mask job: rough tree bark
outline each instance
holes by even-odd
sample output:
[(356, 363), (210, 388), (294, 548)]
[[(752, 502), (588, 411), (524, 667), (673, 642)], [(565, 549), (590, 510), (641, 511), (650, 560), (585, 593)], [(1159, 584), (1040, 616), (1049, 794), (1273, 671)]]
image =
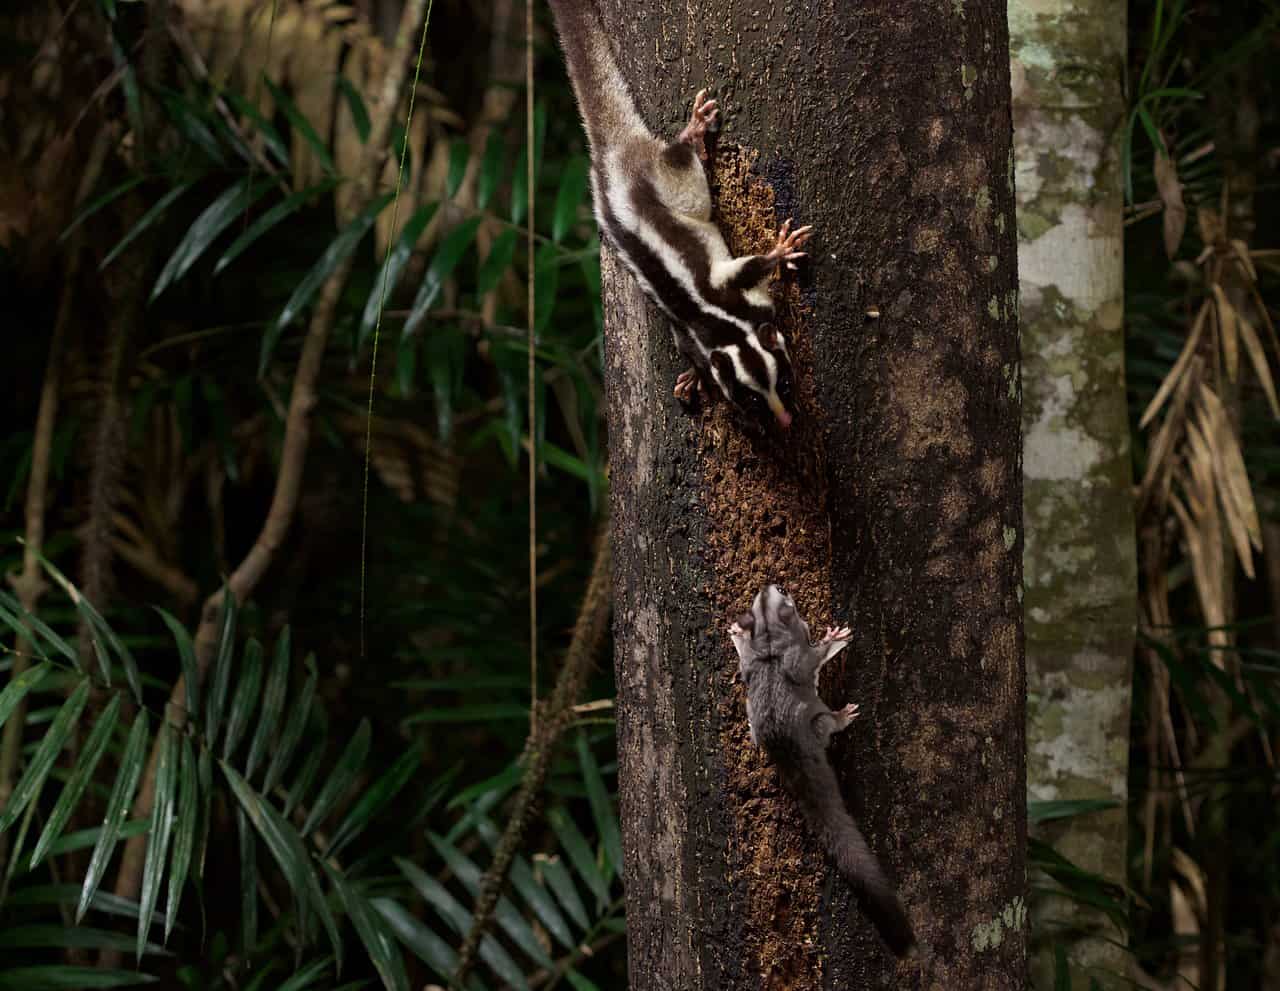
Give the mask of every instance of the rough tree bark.
[[(1107, 799), (1119, 804), (1108, 811), (1045, 823), (1039, 835), (1080, 866), (1121, 883), (1125, 876), (1127, 769), (1132, 655), (1137, 614), (1136, 554), (1123, 347), (1123, 205), (1119, 147), (1126, 110), (1122, 85), (1126, 49), (1125, 6), (1122, 0), (1011, 0), (1009, 5), (1021, 301), (1025, 447), (1024, 480), (1029, 794), (1032, 799)], [(1032, 968), (1036, 988), (1053, 987), (1052, 943), (1067, 947), (1074, 987), (1085, 988), (1091, 978), (1109, 987), (1124, 982), (1123, 936), (1100, 913), (1059, 897), (1033, 905), (1037, 931), (1046, 934)]]
[[(1018, 988), (1025, 987), (1025, 687), (1021, 617), (1022, 483), (1016, 265), (1006, 10), (995, 0), (734, 5), (600, 0), (646, 120), (674, 136), (698, 87), (713, 85), (727, 119), (715, 160), (717, 217), (736, 254), (765, 248), (783, 218), (817, 225), (810, 267), (782, 283), (779, 323), (798, 358), (800, 415), (788, 436), (746, 432), (720, 406), (689, 417), (670, 395), (680, 364), (663, 321), (606, 249), (604, 283), (615, 572), (615, 635), (631, 989)], [(742, 693), (725, 627), (766, 579), (784, 583), (812, 625), (847, 619), (856, 642), (823, 676), (823, 692), (832, 703), (858, 699), (863, 713), (831, 751), (853, 812), (898, 881), (924, 947), (918, 960), (896, 965), (814, 845), (771, 768), (749, 743)]]

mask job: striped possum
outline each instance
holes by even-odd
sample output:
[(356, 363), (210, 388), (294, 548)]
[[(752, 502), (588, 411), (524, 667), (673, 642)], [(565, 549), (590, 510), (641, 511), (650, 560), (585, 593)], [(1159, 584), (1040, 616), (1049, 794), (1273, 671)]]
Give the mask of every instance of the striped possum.
[(736, 408), (761, 419), (769, 414), (785, 429), (795, 414), (792, 365), (785, 338), (772, 324), (774, 309), (766, 284), (780, 263), (794, 268), (812, 227), (792, 228), (790, 219), (782, 225), (773, 248), (766, 254), (734, 258), (711, 217), (711, 194), (703, 164), (707, 157), (705, 135), (717, 116), (717, 106), (704, 89), (695, 98), (689, 123), (674, 141), (665, 142), (648, 131), (620, 68), (593, 0), (549, 0), (591, 149), (593, 202), (598, 225), (642, 287), (670, 319), (677, 348), (693, 365), (677, 378), (673, 394), (682, 401), (692, 400), (695, 390), (711, 396), (712, 385)]
[(832, 735), (847, 728), (858, 713), (854, 703), (833, 712), (818, 698), (818, 676), (823, 665), (847, 646), (852, 635), (848, 627), (829, 629), (818, 645), (810, 645), (808, 627), (785, 592), (770, 583), (755, 596), (751, 610), (732, 623), (728, 630), (740, 660), (739, 672), (747, 688), (747, 713), (752, 742), (762, 747), (777, 766), (784, 784), (796, 799), (808, 823), (843, 878), (850, 884), (886, 944), (899, 958), (913, 953), (916, 941), (909, 920), (893, 886), (844, 805), (834, 772), (825, 754)]

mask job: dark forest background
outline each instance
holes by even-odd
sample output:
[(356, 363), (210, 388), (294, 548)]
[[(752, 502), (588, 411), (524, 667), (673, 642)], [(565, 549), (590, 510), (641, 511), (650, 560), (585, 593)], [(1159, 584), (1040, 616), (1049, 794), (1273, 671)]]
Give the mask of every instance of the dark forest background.
[[(0, 987), (113, 987), (149, 979), (197, 989), (446, 984), (469, 933), (483, 874), (509, 825), (514, 861), (468, 987), (611, 989), (626, 983), (606, 599), (590, 581), (606, 521), (599, 243), (589, 209), (585, 143), (545, 8), (535, 7), (534, 146), (526, 145), (523, 6), (508, 0), (434, 2), (409, 120), (418, 32), (397, 48), (398, 1), (71, 0), (35, 5), (0, 3), (0, 285), (4, 302), (0, 458), (0, 645)], [(1280, 735), (1280, 464), (1274, 391), (1280, 204), (1280, 5), (1163, 0), (1130, 3), (1127, 120), (1126, 355), (1136, 480), (1169, 453), (1138, 420), (1165, 381), (1176, 394), (1180, 355), (1199, 324), (1224, 335), (1226, 288), (1246, 293), (1253, 323), (1236, 331), (1237, 360), (1251, 366), (1220, 428), (1200, 437), (1257, 509), (1239, 520), (1252, 553), (1204, 564), (1233, 534), (1180, 530), (1174, 503), (1136, 489), (1142, 604), (1130, 731), (1129, 877), (1097, 879), (1038, 844), (1033, 885), (1101, 908), (1133, 950), (1138, 986), (1178, 988), (1185, 962), (1210, 944), (1231, 988), (1280, 988), (1280, 823), (1274, 750)], [(563, 663), (585, 671), (557, 695), (577, 707), (530, 743), (528, 453), (537, 449), (538, 697), (550, 698)], [(1222, 240), (1222, 217), (1233, 217), (1240, 281), (1228, 287), (1198, 258)], [(536, 273), (535, 419), (528, 422), (526, 306), (529, 263)], [(411, 79), (389, 114), (379, 112), (377, 93), (396, 53)], [(519, 789), (543, 755), (547, 780), (530, 810)], [(308, 432), (290, 426), (290, 402), (315, 395)], [(305, 469), (291, 505), (286, 492), (305, 452)], [(534, 257), (528, 258), (531, 153)], [(221, 610), (227, 580), (243, 604)], [(1042, 817), (1086, 812), (1065, 802)]]

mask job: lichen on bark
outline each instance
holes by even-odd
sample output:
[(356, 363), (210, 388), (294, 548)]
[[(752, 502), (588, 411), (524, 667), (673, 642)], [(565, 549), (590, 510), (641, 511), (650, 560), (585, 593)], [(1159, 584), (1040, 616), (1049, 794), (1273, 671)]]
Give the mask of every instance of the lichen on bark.
[[(1122, 200), (1119, 143), (1126, 108), (1121, 86), (1125, 54), (1125, 7), (1116, 0), (1010, 0), (1010, 19), (1022, 325), (1026, 614), (1028, 685), (1028, 792), (1031, 799), (1110, 799), (1119, 803), (1112, 811), (1055, 821), (1039, 830), (1039, 837), (1084, 868), (1121, 882), (1125, 867), (1125, 819), (1131, 659), (1136, 618), (1136, 564), (1123, 358)], [(1046, 936), (1032, 965), (1035, 987), (1053, 986), (1050, 939), (1065, 944), (1073, 969), (1073, 987), (1086, 988), (1091, 977), (1107, 987), (1123, 985), (1124, 958), (1113, 942), (1120, 936), (1101, 915), (1060, 897), (1032, 903), (1033, 918)]]

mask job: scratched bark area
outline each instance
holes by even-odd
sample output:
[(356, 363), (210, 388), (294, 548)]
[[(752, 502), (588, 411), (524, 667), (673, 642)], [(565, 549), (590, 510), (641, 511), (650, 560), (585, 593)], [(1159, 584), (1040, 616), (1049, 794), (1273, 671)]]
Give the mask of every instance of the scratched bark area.
[[(810, 265), (776, 285), (781, 327), (796, 354), (802, 407), (790, 435), (745, 429), (719, 405), (687, 414), (670, 395), (681, 364), (662, 318), (605, 250), (604, 285), (615, 575), (620, 778), (626, 856), (630, 985), (633, 989), (1019, 988), (1025, 987), (1025, 802), (1020, 393), (1007, 30), (1003, 3), (958, 0), (936, 3), (683, 4), (602, 0), (601, 8), (648, 123), (667, 137), (677, 133), (696, 89), (713, 85), (726, 119), (714, 165), (717, 218), (735, 253), (763, 248), (786, 217), (817, 226)], [(831, 750), (846, 799), (901, 890), (924, 947), (918, 960), (899, 965), (885, 952), (845, 884), (826, 865), (773, 771), (748, 740), (742, 691), (725, 627), (766, 579), (786, 585), (813, 626), (848, 620), (857, 639), (824, 673), (822, 692), (830, 704), (858, 700), (863, 713)]]

